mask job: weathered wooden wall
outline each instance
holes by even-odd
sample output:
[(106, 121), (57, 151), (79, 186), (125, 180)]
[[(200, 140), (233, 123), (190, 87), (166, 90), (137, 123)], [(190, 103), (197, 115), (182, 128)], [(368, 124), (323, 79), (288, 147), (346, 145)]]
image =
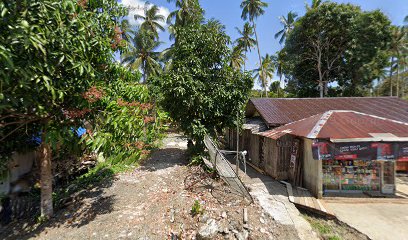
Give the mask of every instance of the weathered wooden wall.
[(286, 135), (276, 140), (269, 138), (264, 138), (264, 145), (263, 149), (264, 159), (264, 171), (274, 178), (278, 180), (284, 180), (288, 179), (289, 175), (289, 170), (291, 149), (293, 137), (290, 135)]
[(314, 197), (321, 198), (323, 194), (323, 188), (322, 183), (323, 185), (322, 172), (322, 161), (316, 160), (313, 159), (312, 150), (312, 145), (313, 141), (309, 139), (303, 138), (303, 173), (302, 171), (303, 178), (303, 187), (307, 188), (312, 194)]

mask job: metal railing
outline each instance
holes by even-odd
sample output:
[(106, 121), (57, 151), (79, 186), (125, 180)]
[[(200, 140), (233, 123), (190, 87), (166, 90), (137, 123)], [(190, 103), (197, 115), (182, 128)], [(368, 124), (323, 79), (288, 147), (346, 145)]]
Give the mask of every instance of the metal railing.
[(210, 161), (212, 165), (215, 169), (220, 177), (234, 190), (241, 194), (245, 198), (252, 202), (253, 200), (247, 189), (239, 178), (237, 174), (233, 169), (230, 163), (224, 156), (209, 136), (205, 136), (204, 141), (209, 153), (210, 157)]

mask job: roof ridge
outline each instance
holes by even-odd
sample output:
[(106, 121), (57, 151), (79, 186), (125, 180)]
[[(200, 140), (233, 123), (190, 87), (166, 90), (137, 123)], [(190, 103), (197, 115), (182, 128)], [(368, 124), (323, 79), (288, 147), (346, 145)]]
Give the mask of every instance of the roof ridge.
[(334, 99), (397, 99), (406, 101), (403, 99), (401, 99), (395, 96), (379, 96), (377, 97), (327, 97), (323, 98), (315, 97), (297, 98), (259, 98), (261, 97), (255, 98), (250, 98), (250, 100), (255, 99), (259, 99), (272, 100), (276, 99), (281, 100), (290, 100), (297, 99), (295, 100), (308, 99), (317, 99), (321, 100)]
[(329, 111), (324, 112), (320, 118), (316, 123), (314, 127), (312, 129), (307, 136), (307, 138), (316, 138), (318, 134), (319, 134), (322, 129), (334, 112), (333, 110), (329, 110)]
[[(358, 114), (371, 117), (383, 120), (389, 121), (400, 124), (408, 126), (408, 123), (406, 122), (399, 121), (387, 118), (381, 117), (376, 115), (368, 114), (356, 111), (350, 111), (346, 110), (346, 111), (356, 113), (354, 114)], [(343, 110), (338, 110), (341, 111)]]

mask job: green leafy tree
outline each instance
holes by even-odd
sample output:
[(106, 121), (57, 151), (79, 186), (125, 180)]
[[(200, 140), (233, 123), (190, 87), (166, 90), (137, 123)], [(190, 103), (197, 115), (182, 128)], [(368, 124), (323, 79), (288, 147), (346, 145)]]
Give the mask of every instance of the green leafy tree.
[(282, 89), (279, 81), (274, 81), (271, 83), (269, 88), (271, 93), (274, 93), (274, 97), (280, 98), (284, 97), (284, 93), (283, 89)]
[(137, 70), (141, 69), (143, 73), (143, 83), (147, 82), (150, 76), (155, 76), (162, 72), (162, 67), (159, 61), (161, 53), (157, 50), (160, 46), (161, 42), (156, 41), (152, 32), (141, 27), (135, 34), (131, 41), (131, 44), (129, 44), (129, 48), (122, 56), (122, 63), (128, 64), (130, 68), (137, 71)]
[(400, 63), (403, 62), (404, 58), (406, 55), (408, 50), (407, 31), (402, 27), (393, 27), (392, 29), (391, 42), (389, 48), (389, 52), (391, 56), (390, 64), (389, 78), (390, 88), (390, 96), (393, 96), (393, 73), (395, 70), (397, 74), (396, 85), (396, 91), (395, 93), (398, 98), (399, 96), (399, 75)]
[[(268, 5), (268, 4), (260, 0), (243, 0), (240, 6), (242, 9), (241, 19), (245, 20), (249, 19), (249, 20), (252, 24), (253, 30), (254, 28), (255, 37), (257, 48), (259, 60), (259, 66), (262, 67), (262, 62), (258, 38), (255, 21), (258, 17), (264, 14), (265, 12), (264, 7), (265, 9)], [(267, 87), (266, 80), (262, 79), (264, 88), (265, 96), (266, 98), (267, 96)]]
[(231, 57), (231, 51), (228, 46), (230, 39), (226, 34), (223, 26), (214, 20), (203, 24), (195, 23), (177, 28), (177, 40), (174, 47), (173, 62), (169, 70), (165, 72), (160, 76), (154, 78), (153, 83), (156, 88), (156, 93), (160, 93), (160, 105), (168, 112), (170, 117), (178, 123), (182, 131), (191, 139), (195, 140), (197, 148), (203, 150), (203, 139), (206, 134), (214, 135), (221, 132), (224, 128), (234, 126), (237, 120), (241, 118), (243, 107), (247, 100), (252, 86), (252, 81), (250, 76), (230, 67)]
[(110, 80), (116, 69), (112, 67), (114, 51), (119, 50), (123, 44), (119, 23), (115, 20), (127, 15), (126, 10), (114, 0), (96, 1), (89, 1), (63, 0), (59, 1), (47, 0), (27, 0), (17, 1), (7, 0), (0, 3), (0, 65), (1, 92), (0, 99), (0, 136), (1, 155), (3, 159), (35, 135), (41, 134), (42, 142), (40, 148), (41, 156), (41, 215), (45, 217), (53, 216), (52, 191), (52, 174), (51, 169), (52, 150), (68, 135), (72, 135), (72, 127), (81, 126), (84, 120), (92, 115), (88, 100), (83, 97), (92, 87)]
[[(314, 89), (318, 88), (320, 97), (332, 94), (346, 96), (363, 95), (366, 90), (371, 88), (372, 80), (377, 78), (380, 71), (387, 63), (386, 51), (390, 40), (390, 22), (386, 16), (379, 11), (364, 12), (359, 7), (349, 4), (341, 4), (325, 2), (318, 7), (309, 11), (302, 17), (298, 19), (292, 32), (287, 38), (283, 52), (283, 60), (286, 67), (284, 73), (291, 83), (287, 89), (296, 95), (316, 96)], [(338, 86), (335, 92), (329, 93), (329, 84), (337, 82)]]
[[(256, 42), (254, 38), (253, 40), (254, 31), (253, 27), (249, 24), (251, 23), (246, 22), (243, 27), (243, 31), (238, 28), (236, 28), (240, 36), (235, 42), (237, 44), (237, 48), (238, 47), (244, 51), (245, 58), (243, 59), (246, 59), (247, 53), (249, 51), (256, 45)], [(244, 62), (244, 72), (245, 70), (245, 60)]]
[(287, 17), (283, 16), (279, 17), (279, 19), (282, 26), (283, 24), (283, 29), (276, 33), (274, 37), (275, 37), (275, 39), (281, 38), (279, 40), (279, 44), (281, 44), (285, 41), (287, 37), (290, 33), (294, 27), (294, 24), (298, 15), (295, 13), (291, 11), (287, 14)]
[[(131, 165), (138, 162), (141, 158), (149, 153), (149, 150), (156, 146), (156, 140), (160, 138), (163, 128), (162, 121), (167, 116), (159, 109), (154, 109), (153, 100), (146, 84), (139, 84), (140, 73), (130, 71), (126, 68), (118, 64), (116, 67), (116, 76), (114, 76), (115, 81), (110, 81), (106, 84), (99, 87), (99, 90), (94, 89), (90, 99), (90, 106), (95, 112), (92, 124), (92, 131), (90, 128), (87, 134), (83, 136), (82, 141), (85, 141), (90, 150), (97, 152), (107, 158), (106, 162), (110, 164), (122, 164)], [(94, 96), (98, 96), (97, 102)]]
[(134, 16), (135, 21), (140, 20), (144, 21), (141, 23), (140, 28), (152, 33), (155, 39), (157, 40), (159, 39), (158, 30), (165, 31), (165, 28), (159, 23), (165, 21), (165, 17), (164, 16), (159, 14), (159, 9), (156, 5), (152, 5), (148, 2), (145, 2), (144, 9), (144, 15), (136, 14)]

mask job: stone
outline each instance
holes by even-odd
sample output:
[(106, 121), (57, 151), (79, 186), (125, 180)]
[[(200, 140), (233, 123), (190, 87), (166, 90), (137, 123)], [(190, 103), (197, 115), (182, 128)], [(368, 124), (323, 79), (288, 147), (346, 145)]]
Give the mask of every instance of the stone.
[(261, 223), (264, 224), (265, 224), (265, 222), (264, 218), (261, 217), (260, 220)]
[(227, 218), (227, 214), (224, 210), (221, 215), (222, 218)]
[(249, 235), (248, 232), (249, 231), (244, 230), (244, 231), (236, 233), (235, 234), (235, 238), (238, 240), (247, 240)]
[(202, 226), (200, 228), (197, 233), (196, 238), (199, 240), (209, 240), (214, 238), (218, 232), (219, 228), (219, 226), (216, 221), (215, 219), (208, 219), (206, 223)]
[(201, 219), (199, 219), (201, 223), (203, 223), (207, 222), (208, 219), (209, 221), (209, 216), (207, 214), (203, 214), (200, 218)]

